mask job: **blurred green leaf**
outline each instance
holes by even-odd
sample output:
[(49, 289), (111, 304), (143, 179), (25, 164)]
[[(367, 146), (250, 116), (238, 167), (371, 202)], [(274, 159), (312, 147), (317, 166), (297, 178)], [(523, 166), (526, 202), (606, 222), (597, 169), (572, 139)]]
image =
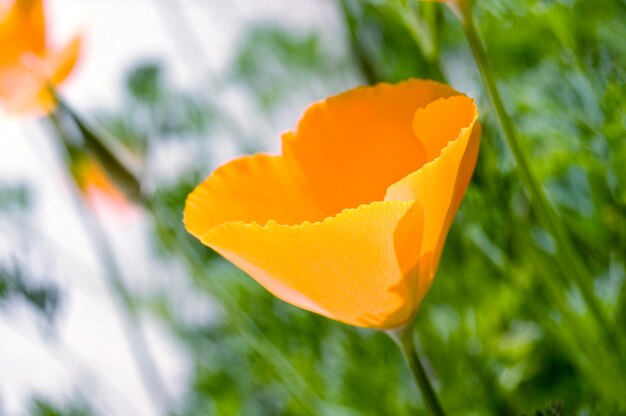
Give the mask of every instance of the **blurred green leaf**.
[(26, 267), (17, 262), (14, 262), (10, 265), (0, 263), (0, 307), (8, 308), (12, 306), (13, 302), (20, 301), (28, 305), (46, 319), (49, 323), (53, 323), (60, 308), (62, 299), (60, 289), (48, 279), (33, 276)]
[(7, 211), (15, 209), (22, 211), (28, 210), (32, 204), (32, 195), (29, 187), (24, 184), (0, 184), (0, 211)]

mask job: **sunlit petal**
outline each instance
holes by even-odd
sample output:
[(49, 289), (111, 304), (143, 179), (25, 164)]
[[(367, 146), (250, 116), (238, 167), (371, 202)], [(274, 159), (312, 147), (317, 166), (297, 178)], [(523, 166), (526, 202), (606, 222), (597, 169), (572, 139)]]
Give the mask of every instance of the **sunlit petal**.
[(343, 322), (359, 326), (394, 327), (406, 322), (414, 312), (413, 296), (416, 276), (413, 269), (418, 262), (423, 218), (421, 206), (413, 202), (378, 202), (347, 210), (322, 222), (285, 226), (272, 221), (264, 226), (234, 221), (209, 230), (200, 239), (250, 275), (279, 298), (300, 307)]

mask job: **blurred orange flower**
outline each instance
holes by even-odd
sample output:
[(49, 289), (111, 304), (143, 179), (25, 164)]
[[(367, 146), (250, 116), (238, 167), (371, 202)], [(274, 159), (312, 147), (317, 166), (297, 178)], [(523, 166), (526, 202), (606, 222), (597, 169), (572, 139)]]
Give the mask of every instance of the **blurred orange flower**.
[(312, 105), (304, 114), (295, 131), (284, 134), (282, 156), (258, 155), (243, 157), (221, 166), (188, 196), (183, 220), (188, 231), (246, 272), (276, 296), (294, 305), (352, 325), (385, 329), (401, 326), (412, 319), (434, 278), (446, 236), (473, 172), (479, 147), (479, 129), (475, 102), (447, 86), (429, 81), (411, 80), (395, 85), (383, 84), (355, 89)]
[(114, 185), (98, 162), (87, 156), (82, 156), (73, 164), (72, 168), (77, 179), (78, 184), (81, 190), (90, 206), (97, 210), (101, 208), (105, 211), (113, 210), (119, 212), (125, 212), (132, 208), (122, 192)]
[(80, 46), (80, 40), (77, 36), (63, 48), (59, 50), (51, 50), (46, 42), (45, 23), (42, 0), (16, 0), (9, 6), (0, 4), (0, 104), (7, 112), (18, 113), (46, 113), (54, 107), (54, 100), (48, 91), (47, 84), (58, 85), (66, 78), (76, 63)]

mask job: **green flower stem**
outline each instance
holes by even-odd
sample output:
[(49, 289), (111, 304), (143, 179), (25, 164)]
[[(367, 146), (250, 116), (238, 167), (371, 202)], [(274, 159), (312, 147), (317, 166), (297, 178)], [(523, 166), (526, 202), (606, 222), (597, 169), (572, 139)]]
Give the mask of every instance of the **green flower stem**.
[(593, 276), (582, 260), (582, 256), (577, 251), (566, 228), (545, 194), (529, 163), (529, 159), (520, 141), (512, 121), (504, 106), (493, 74), (489, 65), (486, 53), (468, 9), (452, 8), (461, 20), (466, 37), (493, 106), (503, 134), (509, 146), (517, 164), (523, 185), (530, 196), (535, 209), (543, 224), (554, 238), (557, 246), (557, 259), (566, 276), (570, 276), (579, 289), (589, 309), (605, 332), (612, 338), (613, 331), (594, 293), (593, 284)]
[(420, 359), (413, 339), (412, 328), (412, 322), (406, 325), (395, 329), (385, 331), (394, 341), (398, 346), (407, 362), (415, 381), (421, 390), (423, 398), (433, 415), (438, 416), (446, 416)]

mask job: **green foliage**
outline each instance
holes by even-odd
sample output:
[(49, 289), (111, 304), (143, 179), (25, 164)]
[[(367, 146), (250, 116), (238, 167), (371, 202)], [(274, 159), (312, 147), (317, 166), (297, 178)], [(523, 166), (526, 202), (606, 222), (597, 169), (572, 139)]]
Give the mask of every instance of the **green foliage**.
[(270, 110), (291, 99), (296, 91), (302, 91), (310, 83), (330, 77), (336, 77), (345, 71), (348, 61), (343, 57), (334, 55), (332, 50), (323, 46), (320, 33), (300, 33), (273, 25), (259, 24), (250, 28), (244, 35), (233, 63), (229, 77), (252, 90), (262, 109)]
[[(300, 311), (276, 299), (241, 273), (232, 270), (215, 277), (223, 280), (227, 290), (236, 298), (240, 312), (252, 317), (263, 335), (274, 342), (279, 351), (287, 357), (290, 363), (304, 379), (313, 393), (333, 407), (335, 414), (408, 414), (416, 411), (418, 398), (409, 376), (401, 365), (401, 357), (395, 347), (384, 335), (370, 331), (351, 329), (333, 321)], [(184, 328), (182, 332), (192, 347), (196, 364), (196, 375), (184, 415), (207, 414), (300, 414), (304, 411), (280, 381), (281, 375), (272, 370), (273, 366), (265, 362), (276, 358), (260, 355), (254, 344), (247, 344), (233, 320), (227, 315), (224, 320), (213, 324)], [(367, 374), (363, 373), (363, 363), (367, 363)]]
[[(427, 51), (423, 40), (427, 37), (435, 38), (435, 34), (425, 30), (419, 33), (414, 32), (416, 24), (425, 24), (425, 20), (416, 19), (416, 8), (409, 4), (404, 7), (398, 7), (397, 2), (364, 2), (356, 0), (339, 0), (338, 4), (348, 32), (354, 58), (362, 74), (368, 83), (375, 83), (382, 80), (395, 82), (409, 78), (428, 78), (438, 80), (443, 80), (444, 76), (436, 56), (437, 51)], [(435, 40), (429, 39), (430, 43)]]
[(92, 416), (97, 415), (90, 407), (82, 401), (79, 400), (61, 404), (56, 403), (41, 397), (36, 397), (32, 399), (30, 407), (30, 416)]
[(143, 102), (147, 104), (155, 104), (162, 99), (164, 81), (161, 67), (156, 63), (147, 63), (137, 67), (128, 74), (126, 84), (127, 89), (131, 97), (139, 102)]
[(551, 405), (543, 410), (537, 410), (534, 414), (534, 416), (561, 416), (565, 415), (564, 411), (564, 407), (562, 403), (563, 402), (556, 401), (552, 403), (551, 404)]
[(125, 107), (123, 112), (102, 112), (98, 115), (101, 122), (106, 125), (111, 134), (136, 155), (143, 157), (146, 150), (149, 146), (148, 141), (153, 140), (184, 139), (195, 138), (201, 134), (208, 134), (209, 127), (214, 124), (216, 115), (213, 103), (204, 95), (197, 92), (181, 91), (173, 87), (168, 81), (162, 64), (158, 62), (144, 62), (137, 65), (130, 70), (126, 78), (126, 86), (124, 97)]

